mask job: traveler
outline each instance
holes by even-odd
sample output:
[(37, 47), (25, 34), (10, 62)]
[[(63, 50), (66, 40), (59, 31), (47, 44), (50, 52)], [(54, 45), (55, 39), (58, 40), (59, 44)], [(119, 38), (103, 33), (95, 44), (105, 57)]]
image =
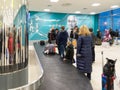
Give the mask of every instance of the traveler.
[(62, 26), (61, 29), (60, 33), (59, 31), (58, 40), (58, 48), (61, 58), (64, 58), (64, 53), (67, 43), (68, 35), (67, 31), (66, 31), (64, 26)]
[(89, 28), (90, 33), (91, 31), (92, 41), (92, 49), (91, 47), (92, 51), (92, 59), (93, 61), (91, 62), (95, 62), (95, 47), (96, 37), (93, 32), (93, 29), (91, 28)]
[(77, 53), (76, 58), (77, 62), (76, 65), (77, 63), (77, 68), (80, 72), (85, 73), (87, 73), (87, 77), (88, 77), (90, 81), (91, 79), (92, 65), (92, 49), (91, 51), (92, 45), (92, 39), (91, 34), (87, 26), (85, 25), (84, 25), (80, 27), (79, 31), (79, 35), (77, 43)]

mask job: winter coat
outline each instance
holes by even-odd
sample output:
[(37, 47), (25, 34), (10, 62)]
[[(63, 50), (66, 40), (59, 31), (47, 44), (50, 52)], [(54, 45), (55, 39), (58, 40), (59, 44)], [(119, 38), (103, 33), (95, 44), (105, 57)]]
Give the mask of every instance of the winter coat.
[(90, 36), (80, 36), (78, 37), (77, 46), (77, 53), (76, 57), (77, 63), (77, 67), (81, 72), (86, 73), (91, 73), (92, 71), (92, 53), (91, 49), (92, 45), (92, 37)]
[(92, 39), (92, 47), (95, 47), (96, 41), (96, 37), (93, 32), (91, 33)]
[(60, 33), (59, 31), (58, 40), (58, 45), (64, 45), (62, 46), (66, 47), (68, 36), (68, 35), (67, 31), (61, 31)]
[(14, 48), (13, 44), (14, 42), (13, 37), (9, 37), (8, 42), (8, 46), (9, 54), (13, 54), (14, 52)]

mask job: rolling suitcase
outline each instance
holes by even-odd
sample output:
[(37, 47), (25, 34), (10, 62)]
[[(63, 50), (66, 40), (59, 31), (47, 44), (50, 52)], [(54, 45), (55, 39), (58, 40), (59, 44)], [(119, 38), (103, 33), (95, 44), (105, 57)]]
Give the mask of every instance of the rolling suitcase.
[(114, 86), (115, 72), (115, 66), (116, 60), (114, 60), (106, 58), (107, 59), (107, 63), (104, 65), (103, 55), (103, 51), (101, 52), (102, 56), (102, 65), (103, 69), (102, 78), (102, 90), (114, 90)]

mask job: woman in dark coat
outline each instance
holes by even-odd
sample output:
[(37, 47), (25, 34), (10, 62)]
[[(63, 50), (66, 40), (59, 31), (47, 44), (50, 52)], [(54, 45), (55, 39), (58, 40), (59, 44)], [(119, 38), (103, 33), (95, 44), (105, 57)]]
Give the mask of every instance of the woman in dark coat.
[(76, 57), (77, 63), (77, 68), (81, 71), (79, 72), (86, 73), (87, 73), (87, 77), (90, 79), (91, 79), (92, 65), (92, 49), (91, 51), (92, 44), (92, 40), (91, 33), (89, 31), (88, 27), (84, 25), (80, 27), (78, 40), (77, 43), (77, 53)]

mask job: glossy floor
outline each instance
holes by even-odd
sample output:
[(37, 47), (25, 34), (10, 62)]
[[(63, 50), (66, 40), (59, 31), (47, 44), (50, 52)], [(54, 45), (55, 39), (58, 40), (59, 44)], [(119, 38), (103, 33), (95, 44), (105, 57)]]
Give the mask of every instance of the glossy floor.
[[(115, 64), (116, 68), (115, 66), (116, 70), (116, 78), (114, 82), (114, 90), (120, 90), (120, 53), (119, 55), (120, 51), (120, 45), (115, 45), (111, 46), (110, 47), (108, 43), (103, 43), (103, 45), (101, 46), (95, 46), (95, 57), (96, 55), (95, 59), (95, 63), (93, 63), (93, 67), (92, 76), (91, 82), (93, 89), (94, 90), (102, 90), (101, 87), (101, 81), (102, 67), (102, 57), (101, 53), (103, 50), (103, 57), (104, 59), (103, 60), (105, 65), (106, 61), (106, 58), (115, 59), (117, 59), (116, 66)], [(73, 65), (76, 67), (76, 64)]]

